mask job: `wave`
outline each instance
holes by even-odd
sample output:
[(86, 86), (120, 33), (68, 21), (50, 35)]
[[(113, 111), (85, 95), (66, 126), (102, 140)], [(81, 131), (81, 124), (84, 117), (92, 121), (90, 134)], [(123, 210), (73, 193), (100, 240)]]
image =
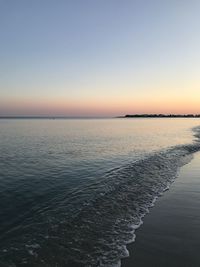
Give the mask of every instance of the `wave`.
[[(83, 202), (78, 213), (59, 221), (48, 227), (48, 234), (40, 237), (40, 240), (33, 240), (31, 241), (19, 251), (12, 251), (19, 260), (18, 266), (50, 266), (89, 267), (97, 266), (102, 267), (120, 266), (120, 259), (128, 256), (127, 244), (135, 240), (135, 231), (142, 223), (143, 218), (154, 204), (157, 198), (167, 189), (177, 176), (180, 167), (189, 162), (192, 158), (192, 154), (200, 150), (200, 127), (193, 128), (195, 140), (192, 144), (178, 146), (154, 153), (142, 159), (122, 167), (109, 172), (97, 183), (92, 185), (88, 190), (95, 190), (93, 200)], [(6, 259), (9, 254), (5, 250), (2, 259)]]

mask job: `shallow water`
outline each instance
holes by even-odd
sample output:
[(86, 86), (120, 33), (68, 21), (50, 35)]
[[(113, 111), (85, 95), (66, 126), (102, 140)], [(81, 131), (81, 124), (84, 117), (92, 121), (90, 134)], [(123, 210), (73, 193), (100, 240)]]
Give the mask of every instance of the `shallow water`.
[(170, 188), (156, 203), (155, 208), (151, 209), (149, 214), (144, 219), (144, 224), (137, 230), (136, 235), (137, 235), (136, 242), (128, 246), (130, 253), (130, 257), (122, 260), (122, 267), (131, 267), (135, 266), (140, 267), (153, 267), (157, 266), (168, 267), (186, 267), (190, 266), (195, 267), (199, 267), (200, 259), (199, 249), (200, 233), (200, 211), (199, 213), (200, 205), (200, 152), (196, 152), (191, 162), (181, 168), (178, 177)]
[(199, 149), (198, 139), (194, 137), (194, 132), (190, 129), (200, 124), (200, 119), (168, 119), (130, 119), (48, 120), (0, 120), (0, 266), (94, 266), (113, 266), (118, 263), (120, 258), (127, 256), (126, 244), (134, 239), (134, 229), (140, 225), (141, 220), (154, 200), (174, 179), (180, 166), (189, 160), (191, 154)]

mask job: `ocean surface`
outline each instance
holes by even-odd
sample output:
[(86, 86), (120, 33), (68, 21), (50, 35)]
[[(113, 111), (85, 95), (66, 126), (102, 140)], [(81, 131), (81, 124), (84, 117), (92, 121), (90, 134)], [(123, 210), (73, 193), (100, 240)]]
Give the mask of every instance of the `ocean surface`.
[(180, 167), (190, 161), (194, 152), (200, 150), (200, 119), (157, 119), (138, 119), (0, 119), (0, 267), (95, 267), (100, 266), (109, 267), (120, 266), (120, 259), (129, 255), (125, 245), (135, 240), (135, 231), (140, 225), (144, 216), (155, 201), (169, 186), (176, 177)]

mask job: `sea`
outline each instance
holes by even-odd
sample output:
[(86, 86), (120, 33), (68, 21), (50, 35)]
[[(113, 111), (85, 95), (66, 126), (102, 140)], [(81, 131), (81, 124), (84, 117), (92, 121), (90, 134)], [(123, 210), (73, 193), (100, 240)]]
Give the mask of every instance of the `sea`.
[(170, 184), (176, 179), (180, 168), (191, 160), (194, 153), (200, 149), (200, 118), (109, 118), (75, 119), (55, 118), (32, 119), (24, 118), (22, 119), (0, 119), (0, 267), (113, 267), (120, 266), (120, 260), (129, 255), (126, 245), (137, 238), (137, 228), (143, 223), (144, 217), (152, 208), (157, 198), (170, 188)]

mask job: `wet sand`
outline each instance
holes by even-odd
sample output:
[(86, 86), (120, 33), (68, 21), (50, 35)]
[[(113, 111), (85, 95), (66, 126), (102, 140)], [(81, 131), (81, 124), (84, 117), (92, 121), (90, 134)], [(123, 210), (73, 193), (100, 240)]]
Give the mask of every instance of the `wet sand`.
[(157, 201), (154, 207), (150, 209), (150, 213), (143, 218), (144, 223), (136, 232), (136, 241), (128, 246), (130, 257), (122, 260), (122, 267), (200, 267), (200, 152), (194, 154), (194, 157), (190, 163), (182, 167), (178, 176), (174, 183), (171, 185), (170, 190), (165, 192)]

